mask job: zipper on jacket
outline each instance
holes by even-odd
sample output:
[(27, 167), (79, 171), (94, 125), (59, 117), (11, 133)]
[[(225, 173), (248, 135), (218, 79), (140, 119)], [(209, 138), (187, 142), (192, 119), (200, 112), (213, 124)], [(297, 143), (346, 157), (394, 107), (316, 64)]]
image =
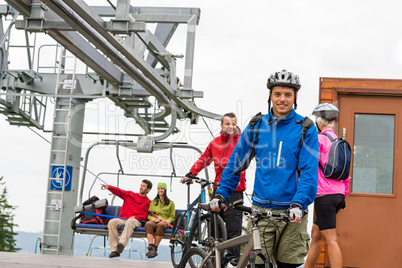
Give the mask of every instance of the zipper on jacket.
[(224, 151), (223, 149), (223, 154), (220, 160), (219, 165), (219, 169), (221, 170), (221, 174), (223, 172), (222, 165), (222, 161), (225, 156), (225, 152), (228, 145), (231, 141), (232, 139), (232, 135), (230, 135), (230, 138), (229, 136), (228, 140), (225, 144)]
[(224, 148), (222, 156), (220, 160), (219, 167), (222, 173), (223, 170), (222, 169), (222, 161), (225, 156), (225, 153), (228, 143), (226, 143)]
[(279, 145), (278, 154), (277, 161), (277, 165), (279, 168), (281, 154), (282, 146), (282, 141), (280, 141)]

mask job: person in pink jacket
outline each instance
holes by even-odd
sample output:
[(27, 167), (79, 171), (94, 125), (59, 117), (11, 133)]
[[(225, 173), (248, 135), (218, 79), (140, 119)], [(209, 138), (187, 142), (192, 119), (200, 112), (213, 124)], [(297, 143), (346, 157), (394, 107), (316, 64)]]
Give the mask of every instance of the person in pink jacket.
[[(336, 214), (341, 211), (346, 207), (345, 198), (348, 196), (350, 176), (345, 180), (338, 180), (325, 178), (321, 169), (318, 167), (318, 185), (316, 198), (314, 202), (315, 214), (316, 215), (311, 233), (311, 245), (304, 268), (312, 268), (317, 261), (321, 251), (323, 237), (328, 250), (329, 260), (332, 268), (342, 267), (342, 256), (340, 248), (337, 242), (336, 227)], [(329, 135), (333, 138), (338, 138), (334, 131), (335, 121), (340, 111), (332, 104), (325, 103), (317, 106), (313, 111), (313, 115), (316, 115), (316, 123), (319, 133), (318, 137), (319, 143), (319, 162), (322, 167), (325, 167), (329, 154), (332, 142), (325, 134)]]

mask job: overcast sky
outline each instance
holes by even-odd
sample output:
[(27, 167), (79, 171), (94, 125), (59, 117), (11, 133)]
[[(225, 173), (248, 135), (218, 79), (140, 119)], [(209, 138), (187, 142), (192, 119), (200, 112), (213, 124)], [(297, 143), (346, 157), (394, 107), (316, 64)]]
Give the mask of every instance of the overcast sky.
[[(203, 109), (220, 114), (232, 111), (239, 117), (238, 125), (243, 129), (251, 117), (259, 111), (267, 113), (267, 97), (266, 80), (271, 73), (286, 69), (299, 75), (302, 85), (298, 100), (298, 113), (307, 116), (318, 103), (319, 77), (381, 78), (401, 79), (402, 72), (402, 3), (398, 1), (369, 1), (365, 0), (311, 1), (296, 0), (266, 1), (192, 1), (188, 0), (160, 1), (131, 1), (132, 5), (145, 6), (201, 7), (201, 19), (196, 31), (193, 90), (204, 91), (204, 99), (196, 99), (196, 104)], [(49, 144), (27, 128), (11, 126), (5, 121), (6, 117), (0, 114), (1, 137), (0, 142), (0, 176), (4, 176), (9, 192), (9, 202), (17, 207), (15, 221), (21, 231), (42, 231), (43, 223), (50, 150)], [(115, 127), (125, 132), (133, 123), (123, 118), (107, 101), (89, 104), (85, 125), (98, 126), (99, 130), (114, 131)], [(188, 127), (188, 121), (180, 122), (181, 133), (169, 140), (187, 142), (204, 149), (212, 138), (201, 119), (199, 125)], [(112, 149), (97, 150), (97, 159), (92, 160), (90, 168), (96, 173), (103, 171), (118, 171)], [(160, 158), (143, 157), (141, 161), (132, 153), (125, 151), (125, 168), (133, 173), (140, 164), (154, 169), (168, 159), (166, 155)], [(185, 28), (179, 29), (167, 50), (176, 54), (184, 53)], [(176, 193), (183, 192), (184, 186), (177, 185), (176, 180), (172, 192), (167, 193), (178, 203), (183, 203), (185, 199), (180, 199)], [(191, 166), (193, 160), (182, 157), (180, 174), (184, 174)], [(206, 120), (214, 135), (219, 133), (219, 123)], [(100, 139), (94, 136), (85, 137), (83, 155), (87, 146)], [(248, 172), (248, 192), (251, 193), (253, 173)], [(126, 187), (138, 191), (137, 184), (128, 183)], [(10, 61), (15, 64), (17, 55), (10, 55)], [(166, 163), (165, 173), (170, 176), (171, 170)], [(153, 198), (157, 194), (154, 188), (149, 197)], [(48, 141), (51, 135), (41, 133)], [(99, 5), (107, 1), (91, 1)], [(39, 39), (46, 37), (38, 34)], [(113, 167), (106, 167), (105, 162)]]

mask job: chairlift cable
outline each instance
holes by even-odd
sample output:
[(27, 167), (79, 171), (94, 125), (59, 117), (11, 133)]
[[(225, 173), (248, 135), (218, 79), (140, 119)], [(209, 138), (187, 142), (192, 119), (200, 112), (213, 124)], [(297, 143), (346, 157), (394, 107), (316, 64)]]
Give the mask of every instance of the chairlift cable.
[(211, 130), (207, 124), (203, 116), (200, 117), (202, 118), (204, 122), (212, 137), (214, 137), (214, 136)]
[[(49, 140), (48, 140), (43, 136), (39, 133), (35, 131), (35, 130), (30, 127), (27, 128), (29, 129), (45, 141), (50, 144), (51, 144)], [(94, 176), (95, 177), (97, 176), (91, 171), (89, 169), (88, 172)], [(81, 164), (80, 165), (81, 167), (85, 167)]]
[(112, 4), (110, 0), (107, 0), (107, 1), (115, 11), (116, 9), (116, 8), (113, 4), (113, 2)]
[(245, 195), (251, 204), (252, 204), (252, 200), (251, 200), (250, 196), (253, 196), (254, 192), (253, 194), (249, 194), (245, 192)]

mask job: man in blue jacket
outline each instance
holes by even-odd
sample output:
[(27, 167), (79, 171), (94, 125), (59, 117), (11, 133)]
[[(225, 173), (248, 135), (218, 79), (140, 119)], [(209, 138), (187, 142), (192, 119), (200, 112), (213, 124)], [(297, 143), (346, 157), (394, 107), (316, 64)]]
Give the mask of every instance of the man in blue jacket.
[[(257, 166), (255, 175), (254, 190), (252, 201), (254, 209), (265, 210), (269, 209), (273, 212), (288, 212), (292, 219), (291, 223), (285, 225), (264, 221), (259, 222), (261, 237), (262, 252), (269, 254), (271, 262), (276, 262), (279, 268), (290, 268), (297, 267), (303, 263), (308, 251), (310, 238), (307, 231), (307, 217), (302, 214), (314, 200), (317, 192), (318, 140), (316, 127), (312, 124), (307, 128), (302, 127), (304, 117), (296, 113), (298, 92), (301, 86), (298, 76), (284, 70), (270, 76), (267, 83), (269, 91), (269, 114), (262, 116), (255, 125), (255, 129), (251, 131), (250, 124), (246, 127), (237, 144), (221, 177), (220, 187), (210, 205), (214, 211), (219, 211), (219, 205), (227, 200), (239, 183), (241, 169), (246, 169), (251, 160), (255, 156)], [(256, 267), (264, 267), (261, 259), (257, 258)], [(248, 229), (252, 229), (249, 223)], [(303, 129), (307, 132), (302, 134)]]

